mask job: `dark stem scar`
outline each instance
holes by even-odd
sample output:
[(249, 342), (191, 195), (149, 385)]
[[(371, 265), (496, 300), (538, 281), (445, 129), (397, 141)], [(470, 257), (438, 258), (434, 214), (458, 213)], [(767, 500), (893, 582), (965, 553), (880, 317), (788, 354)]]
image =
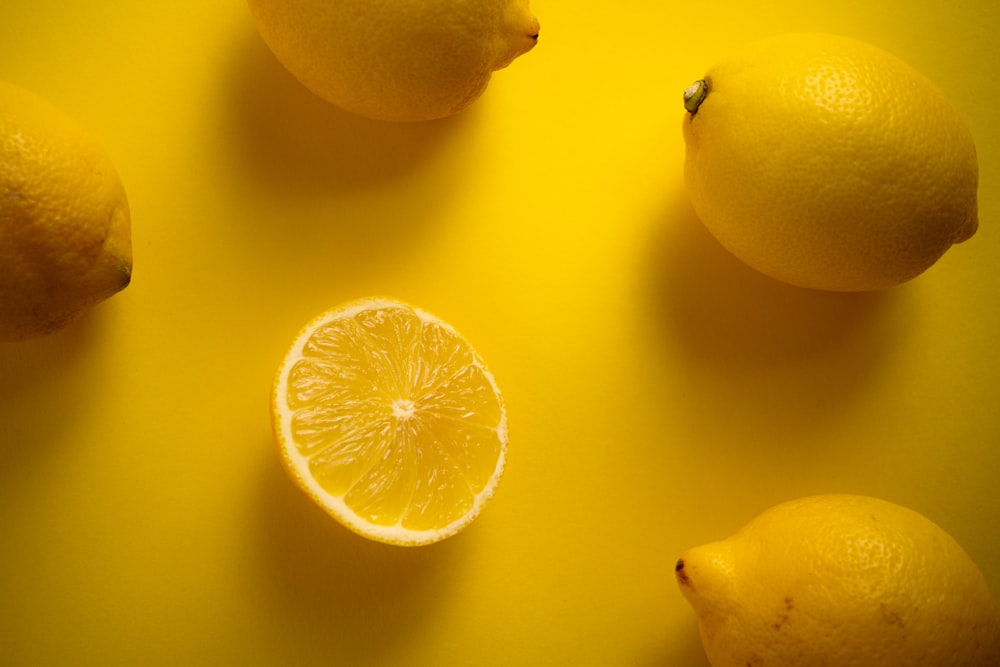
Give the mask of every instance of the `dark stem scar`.
[(677, 580), (680, 584), (689, 586), (690, 582), (685, 569), (685, 564), (682, 558), (676, 562), (675, 567), (675, 572)]

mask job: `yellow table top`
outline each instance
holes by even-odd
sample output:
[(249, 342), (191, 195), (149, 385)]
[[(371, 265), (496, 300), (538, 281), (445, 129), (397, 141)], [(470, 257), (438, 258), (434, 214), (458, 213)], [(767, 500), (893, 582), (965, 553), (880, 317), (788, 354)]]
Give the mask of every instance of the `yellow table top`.
[[(683, 3), (532, 0), (543, 27), (538, 47), (495, 76), (484, 98), (452, 120), (393, 126), (347, 115), (314, 98), (278, 65), (256, 34), (243, 1), (143, 3), (5, 0), (0, 6), (0, 77), (41, 94), (89, 127), (114, 157), (128, 190), (133, 216), (135, 270), (132, 285), (56, 336), (0, 347), (0, 662), (11, 665), (537, 665), (706, 667), (692, 614), (673, 582), (673, 562), (684, 548), (725, 536), (770, 504), (811, 493), (860, 492), (907, 505), (938, 522), (962, 543), (1000, 595), (1000, 271), (1000, 133), (997, 129), (1000, 4), (897, 1)], [(793, 289), (757, 275), (727, 254), (699, 225), (683, 193), (682, 91), (734, 43), (790, 30), (821, 30), (862, 38), (895, 53), (940, 84), (965, 117), (977, 141), (981, 169), (979, 233), (908, 285), (875, 294), (845, 295)], [(507, 471), (496, 496), (469, 530), (436, 546), (408, 549), (374, 544), (346, 532), (310, 503), (282, 474), (271, 439), (267, 402), (273, 372), (300, 325), (327, 306), (376, 293), (405, 299), (453, 323), (488, 361), (507, 399), (511, 436)]]

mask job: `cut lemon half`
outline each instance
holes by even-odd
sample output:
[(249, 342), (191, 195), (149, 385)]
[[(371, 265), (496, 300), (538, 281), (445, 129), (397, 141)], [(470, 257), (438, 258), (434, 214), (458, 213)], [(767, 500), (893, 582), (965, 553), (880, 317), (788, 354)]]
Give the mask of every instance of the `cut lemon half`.
[(326, 311), (307, 324), (298, 335), (279, 368), (272, 391), (272, 425), (282, 461), (292, 480), (316, 503), (346, 527), (369, 539), (399, 545), (426, 545), (456, 534), (470, 523), (493, 494), (504, 469), (507, 440), (507, 420), (502, 398), (492, 374), (470, 344), (452, 326), (421, 310), (395, 300), (380, 298), (354, 301)]

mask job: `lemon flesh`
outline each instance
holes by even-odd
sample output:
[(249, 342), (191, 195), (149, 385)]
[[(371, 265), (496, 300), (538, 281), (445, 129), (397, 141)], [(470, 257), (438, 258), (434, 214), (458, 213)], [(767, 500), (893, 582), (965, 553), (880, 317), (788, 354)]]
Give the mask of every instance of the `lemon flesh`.
[(302, 330), (280, 366), (272, 393), (272, 420), (282, 462), (294, 483), (336, 520), (366, 538), (401, 545), (429, 544), (451, 536), (468, 526), (497, 488), (504, 467), (507, 439), (506, 411), (494, 378), (473, 348), (449, 325), (426, 312), (394, 300), (379, 298), (350, 302), (319, 315)]
[(124, 188), (109, 156), (76, 122), (38, 97), (12, 84), (0, 82), (0, 240), (0, 339), (10, 340), (35, 337), (56, 331), (94, 305), (124, 288), (130, 283), (132, 268), (130, 213)]
[(536, 45), (540, 25), (529, 10), (527, 0), (290, 0), (249, 0), (250, 10), (259, 33), (279, 61), (310, 90), (331, 103), (362, 116), (389, 121), (423, 121), (449, 116), (465, 108), (484, 93), (493, 72), (506, 66)]
[(695, 212), (720, 243), (751, 267), (781, 281), (804, 287), (837, 291), (877, 290), (906, 282), (930, 268), (952, 245), (970, 238), (977, 229), (978, 166), (974, 139), (955, 108), (935, 85), (901, 60), (871, 45), (843, 37), (819, 34), (790, 34), (755, 42), (724, 59), (686, 92), (683, 131), (686, 146), (685, 179)]
[(696, 613), (703, 645), (712, 667), (784, 667), (858, 665), (869, 667), (986, 667), (1000, 664), (1000, 614), (983, 575), (960, 545), (934, 522), (911, 510), (879, 499), (852, 495), (820, 495), (791, 501), (768, 509), (728, 539), (690, 549), (680, 557), (675, 569), (679, 588)]

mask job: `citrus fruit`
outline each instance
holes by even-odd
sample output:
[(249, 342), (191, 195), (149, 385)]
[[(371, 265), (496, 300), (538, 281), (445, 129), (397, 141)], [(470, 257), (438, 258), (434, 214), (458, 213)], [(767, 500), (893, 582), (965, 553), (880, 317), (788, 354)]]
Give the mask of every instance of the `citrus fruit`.
[(858, 664), (867, 667), (984, 667), (1000, 665), (1000, 615), (984, 577), (961, 546), (939, 526), (917, 512), (886, 501), (863, 495), (817, 495), (787, 502), (765, 511), (728, 539), (687, 550), (675, 566), (679, 588), (697, 614), (702, 642), (712, 667), (835, 667)]
[(977, 229), (978, 165), (973, 137), (955, 108), (935, 85), (903, 61), (878, 48), (849, 38), (822, 34), (789, 34), (761, 40), (736, 51), (685, 91), (685, 179), (696, 214), (724, 247), (756, 270), (792, 285), (835, 291), (867, 291), (889, 287), (910, 280), (930, 267), (953, 245), (971, 237)]
[(350, 302), (322, 313), (302, 329), (281, 364), (272, 391), (272, 423), (283, 464), (293, 481), (317, 504), (345, 526), (369, 539), (401, 545), (429, 544), (453, 535), (472, 522), (496, 488), (505, 465), (507, 426), (505, 407), (493, 376), (469, 343), (445, 322), (421, 310), (391, 299), (375, 298)]
[(540, 24), (530, 12), (527, 0), (290, 0), (249, 0), (249, 7), (260, 35), (280, 62), (310, 90), (335, 105), (363, 116), (390, 121), (421, 121), (449, 116), (465, 108), (485, 91), (492, 74), (535, 46)]
[(32, 338), (57, 330), (100, 301), (123, 289), (130, 282), (132, 263), (129, 208), (123, 186), (109, 156), (74, 120), (39, 97), (10, 83), (0, 82), (0, 340)]

